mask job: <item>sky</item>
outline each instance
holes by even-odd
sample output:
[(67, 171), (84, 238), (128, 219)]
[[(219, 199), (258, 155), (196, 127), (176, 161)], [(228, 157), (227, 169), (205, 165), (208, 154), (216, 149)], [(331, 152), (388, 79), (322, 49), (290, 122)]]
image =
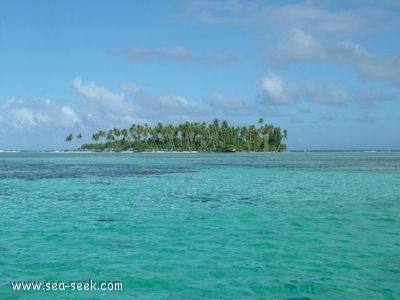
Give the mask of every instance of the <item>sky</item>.
[[(256, 124), (261, 116), (266, 122), (288, 130), (287, 150), (400, 150), (400, 0), (301, 1), (211, 0), (176, 1), (118, 0), (0, 0), (0, 150), (53, 150), (73, 148), (90, 141), (93, 132), (115, 128), (129, 128), (131, 124), (177, 124), (188, 121), (209, 123), (216, 118), (235, 126)], [(67, 143), (64, 138), (70, 133), (82, 133), (84, 138)]]

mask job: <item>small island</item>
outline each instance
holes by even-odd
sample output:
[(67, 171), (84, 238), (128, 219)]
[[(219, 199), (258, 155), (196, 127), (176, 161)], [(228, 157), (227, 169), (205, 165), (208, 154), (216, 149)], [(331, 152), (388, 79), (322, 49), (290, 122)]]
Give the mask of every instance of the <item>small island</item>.
[[(260, 118), (257, 125), (242, 126), (240, 127), (230, 126), (226, 120), (220, 122), (217, 118), (210, 124), (195, 122), (187, 122), (177, 125), (158, 123), (155, 127), (151, 127), (146, 123), (142, 125), (138, 124), (133, 124), (127, 129), (114, 128), (107, 131), (101, 130), (92, 134), (93, 143), (82, 144), (78, 150), (83, 151), (133, 151), (137, 152), (152, 151), (179, 152), (187, 151), (206, 152), (280, 152), (286, 150), (286, 145), (282, 141), (287, 139), (287, 130), (270, 124), (264, 124), (264, 119)], [(71, 141), (74, 135), (71, 133), (66, 137), (66, 141)], [(80, 139), (83, 137), (80, 132), (76, 137)]]

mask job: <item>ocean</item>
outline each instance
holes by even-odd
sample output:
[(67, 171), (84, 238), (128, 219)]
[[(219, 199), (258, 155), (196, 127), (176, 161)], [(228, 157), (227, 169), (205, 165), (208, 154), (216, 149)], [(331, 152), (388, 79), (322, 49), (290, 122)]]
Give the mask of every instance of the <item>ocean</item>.
[(1, 152), (0, 160), (0, 299), (400, 299), (400, 152), (309, 152), (253, 153), (92, 153)]

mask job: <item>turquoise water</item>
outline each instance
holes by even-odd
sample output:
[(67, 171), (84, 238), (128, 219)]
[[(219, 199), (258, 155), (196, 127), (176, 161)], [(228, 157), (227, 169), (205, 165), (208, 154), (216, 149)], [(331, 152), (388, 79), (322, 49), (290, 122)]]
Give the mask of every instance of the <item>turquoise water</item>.
[[(0, 299), (400, 299), (400, 152), (327, 152), (289, 153), (276, 154), (236, 153), (229, 154), (89, 153), (0, 153)], [(66, 290), (14, 291), (9, 281), (88, 281), (89, 277), (95, 281), (120, 281), (123, 290), (103, 291)]]

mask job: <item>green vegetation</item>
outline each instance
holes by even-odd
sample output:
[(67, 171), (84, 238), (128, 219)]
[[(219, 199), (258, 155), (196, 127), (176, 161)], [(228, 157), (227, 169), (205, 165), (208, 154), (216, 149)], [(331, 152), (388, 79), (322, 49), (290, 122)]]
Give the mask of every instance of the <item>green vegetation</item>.
[[(264, 151), (274, 151), (278, 152), (286, 150), (286, 144), (281, 142), (287, 139), (287, 132), (285, 128), (282, 132), (281, 127), (276, 127), (271, 124), (264, 124), (264, 120), (260, 118), (258, 123), (258, 127), (254, 125), (239, 127), (230, 126), (226, 120), (220, 122), (217, 118), (210, 124), (194, 122), (187, 122), (175, 126), (171, 124), (165, 125), (159, 123), (154, 127), (150, 127), (147, 123), (143, 125), (134, 124), (128, 129), (122, 129), (114, 128), (107, 131), (101, 130), (91, 136), (94, 143), (84, 144), (78, 150), (106, 151), (181, 151), (224, 152), (247, 151), (261, 152)], [(72, 141), (73, 134), (69, 134), (65, 141)], [(82, 134), (78, 134), (77, 138), (82, 138)]]

